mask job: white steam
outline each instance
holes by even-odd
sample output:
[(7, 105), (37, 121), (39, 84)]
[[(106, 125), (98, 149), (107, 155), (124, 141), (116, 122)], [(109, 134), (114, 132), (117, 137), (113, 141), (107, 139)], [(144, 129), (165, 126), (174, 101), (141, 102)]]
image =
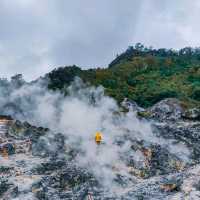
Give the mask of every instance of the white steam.
[[(127, 167), (121, 156), (131, 151), (136, 162), (142, 163), (144, 161), (144, 157), (142, 153), (138, 151), (134, 152), (131, 148), (131, 144), (129, 140), (125, 140), (121, 145), (117, 145), (116, 142), (127, 133), (132, 140), (143, 140), (149, 143), (157, 143), (163, 145), (168, 144), (163, 140), (154, 136), (151, 128), (151, 124), (145, 121), (141, 121), (137, 118), (135, 113), (132, 110), (125, 114), (121, 113), (119, 108), (113, 99), (104, 95), (104, 91), (102, 87), (88, 87), (84, 85), (80, 79), (76, 79), (72, 85), (64, 91), (68, 93), (67, 97), (58, 92), (53, 92), (46, 89), (46, 83), (42, 81), (24, 85), (15, 89), (10, 85), (6, 86), (1, 83), (0, 88), (1, 93), (0, 98), (1, 111), (5, 114), (10, 114), (14, 117), (23, 121), (28, 121), (34, 125), (47, 127), (56, 132), (60, 132), (67, 136), (66, 144), (73, 148), (80, 149), (82, 153), (77, 156), (76, 159), (77, 164), (86, 168), (91, 171), (102, 184), (114, 192), (114, 188), (118, 186), (113, 182), (117, 174), (119, 174), (130, 179), (134, 179), (129, 175)], [(103, 133), (103, 145), (97, 146), (94, 140), (95, 132), (100, 131)], [(184, 146), (182, 149), (188, 153)], [(177, 152), (178, 154), (179, 148), (175, 147)]]

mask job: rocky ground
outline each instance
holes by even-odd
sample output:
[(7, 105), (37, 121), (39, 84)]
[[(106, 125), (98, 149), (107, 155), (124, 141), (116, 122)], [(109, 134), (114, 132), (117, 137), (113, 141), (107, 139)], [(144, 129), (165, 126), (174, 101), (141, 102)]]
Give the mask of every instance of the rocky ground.
[(130, 109), (135, 112), (139, 120), (150, 123), (153, 131), (153, 136), (145, 140), (137, 136), (129, 130), (124, 129), (123, 134), (116, 138), (113, 142), (116, 146), (121, 147), (127, 140), (131, 144), (129, 150), (120, 154), (121, 162), (111, 166), (105, 166), (111, 169), (114, 176), (112, 182), (113, 186), (102, 184), (101, 179), (97, 178), (92, 171), (76, 163), (76, 157), (82, 153), (79, 148), (74, 149), (69, 145), (67, 137), (60, 133), (54, 133), (47, 128), (37, 127), (33, 126), (27, 122), (22, 122), (7, 116), (1, 116), (0, 122), (0, 199), (5, 200), (44, 200), (74, 199), (81, 200), (89, 199), (100, 200), (123, 200), (164, 199), (168, 200), (183, 199), (200, 199), (200, 110), (196, 108), (191, 110), (184, 109), (176, 99), (166, 99), (146, 110), (138, 107), (135, 103), (125, 100), (122, 105), (127, 109)]

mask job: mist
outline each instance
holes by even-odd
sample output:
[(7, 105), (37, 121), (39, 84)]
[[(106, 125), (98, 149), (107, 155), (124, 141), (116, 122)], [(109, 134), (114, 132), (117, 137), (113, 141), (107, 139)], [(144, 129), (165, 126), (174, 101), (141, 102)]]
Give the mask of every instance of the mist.
[[(40, 79), (36, 82), (28, 83), (21, 81), (17, 82), (1, 80), (0, 85), (0, 110), (2, 114), (10, 115), (14, 118), (23, 121), (27, 121), (33, 125), (46, 127), (52, 130), (44, 139), (50, 143), (51, 134), (60, 132), (64, 134), (66, 146), (72, 149), (78, 149), (80, 153), (76, 156), (75, 161), (78, 166), (85, 168), (90, 171), (101, 184), (115, 195), (119, 193), (119, 186), (115, 181), (119, 175), (125, 179), (125, 183), (124, 187), (130, 187), (138, 178), (130, 175), (129, 170), (126, 164), (127, 154), (131, 152), (134, 161), (139, 165), (143, 165), (145, 161), (144, 156), (141, 151), (131, 149), (131, 141), (144, 141), (147, 145), (152, 143), (161, 145), (164, 147), (170, 147), (170, 151), (175, 152), (180, 158), (189, 162), (189, 151), (185, 145), (181, 144), (173, 144), (172, 140), (165, 140), (155, 135), (152, 130), (151, 123), (144, 120), (138, 119), (136, 111), (130, 108), (127, 113), (121, 112), (121, 108), (117, 104), (115, 100), (105, 95), (103, 86), (93, 87), (83, 83), (81, 79), (76, 78), (72, 84), (61, 92), (57, 91), (51, 91), (47, 89), (48, 84), (48, 80)], [(97, 131), (103, 132), (103, 145), (96, 145), (94, 138)], [(48, 145), (53, 149), (53, 142)]]

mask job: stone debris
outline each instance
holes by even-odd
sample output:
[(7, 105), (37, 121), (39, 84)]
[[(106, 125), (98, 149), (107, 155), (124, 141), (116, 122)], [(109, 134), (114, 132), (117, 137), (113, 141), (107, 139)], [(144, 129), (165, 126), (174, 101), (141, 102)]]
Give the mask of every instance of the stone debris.
[(164, 184), (160, 186), (161, 190), (163, 190), (165, 192), (171, 192), (177, 189), (177, 185), (175, 184)]
[[(79, 148), (75, 148), (68, 143), (68, 139), (61, 133), (53, 133), (47, 128), (33, 126), (27, 122), (21, 122), (10, 117), (0, 116), (0, 199), (5, 200), (63, 200), (67, 199), (72, 200), (141, 200), (155, 200), (200, 199), (200, 123), (198, 117), (198, 111), (185, 111), (177, 100), (173, 99), (168, 99), (158, 103), (147, 110), (139, 108), (134, 102), (125, 101), (124, 106), (129, 109), (139, 112), (138, 119), (151, 122), (154, 136), (148, 140), (141, 139), (135, 134), (129, 130), (123, 127), (121, 129), (124, 134), (116, 137), (113, 143), (120, 146), (128, 142), (130, 146), (128, 150), (120, 152), (120, 162), (111, 164), (107, 166), (102, 166), (102, 172), (106, 167), (111, 173), (107, 176), (114, 176), (112, 183), (102, 184), (103, 181), (94, 175), (90, 168), (79, 166), (76, 159), (81, 155), (84, 159), (84, 154)], [(104, 146), (107, 147), (105, 142)]]

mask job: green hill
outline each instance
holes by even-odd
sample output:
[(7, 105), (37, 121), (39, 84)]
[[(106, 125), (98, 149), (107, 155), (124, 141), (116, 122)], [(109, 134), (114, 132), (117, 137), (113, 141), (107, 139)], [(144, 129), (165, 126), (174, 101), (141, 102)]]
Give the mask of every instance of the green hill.
[(141, 106), (148, 107), (165, 98), (174, 97), (182, 101), (185, 106), (199, 105), (200, 101), (200, 48), (195, 48), (187, 47), (177, 51), (170, 49), (159, 49), (147, 48), (139, 43), (134, 46), (129, 47), (125, 52), (118, 56), (109, 64), (108, 68), (100, 69), (93, 69), (83, 70), (77, 66), (61, 67), (54, 70), (47, 75), (50, 80), (49, 88), (54, 90), (59, 89), (61, 90), (73, 80), (76, 75), (82, 78), (85, 82), (89, 82), (93, 85), (103, 85), (107, 94), (115, 98), (119, 102), (123, 100), (126, 97), (137, 102)]

